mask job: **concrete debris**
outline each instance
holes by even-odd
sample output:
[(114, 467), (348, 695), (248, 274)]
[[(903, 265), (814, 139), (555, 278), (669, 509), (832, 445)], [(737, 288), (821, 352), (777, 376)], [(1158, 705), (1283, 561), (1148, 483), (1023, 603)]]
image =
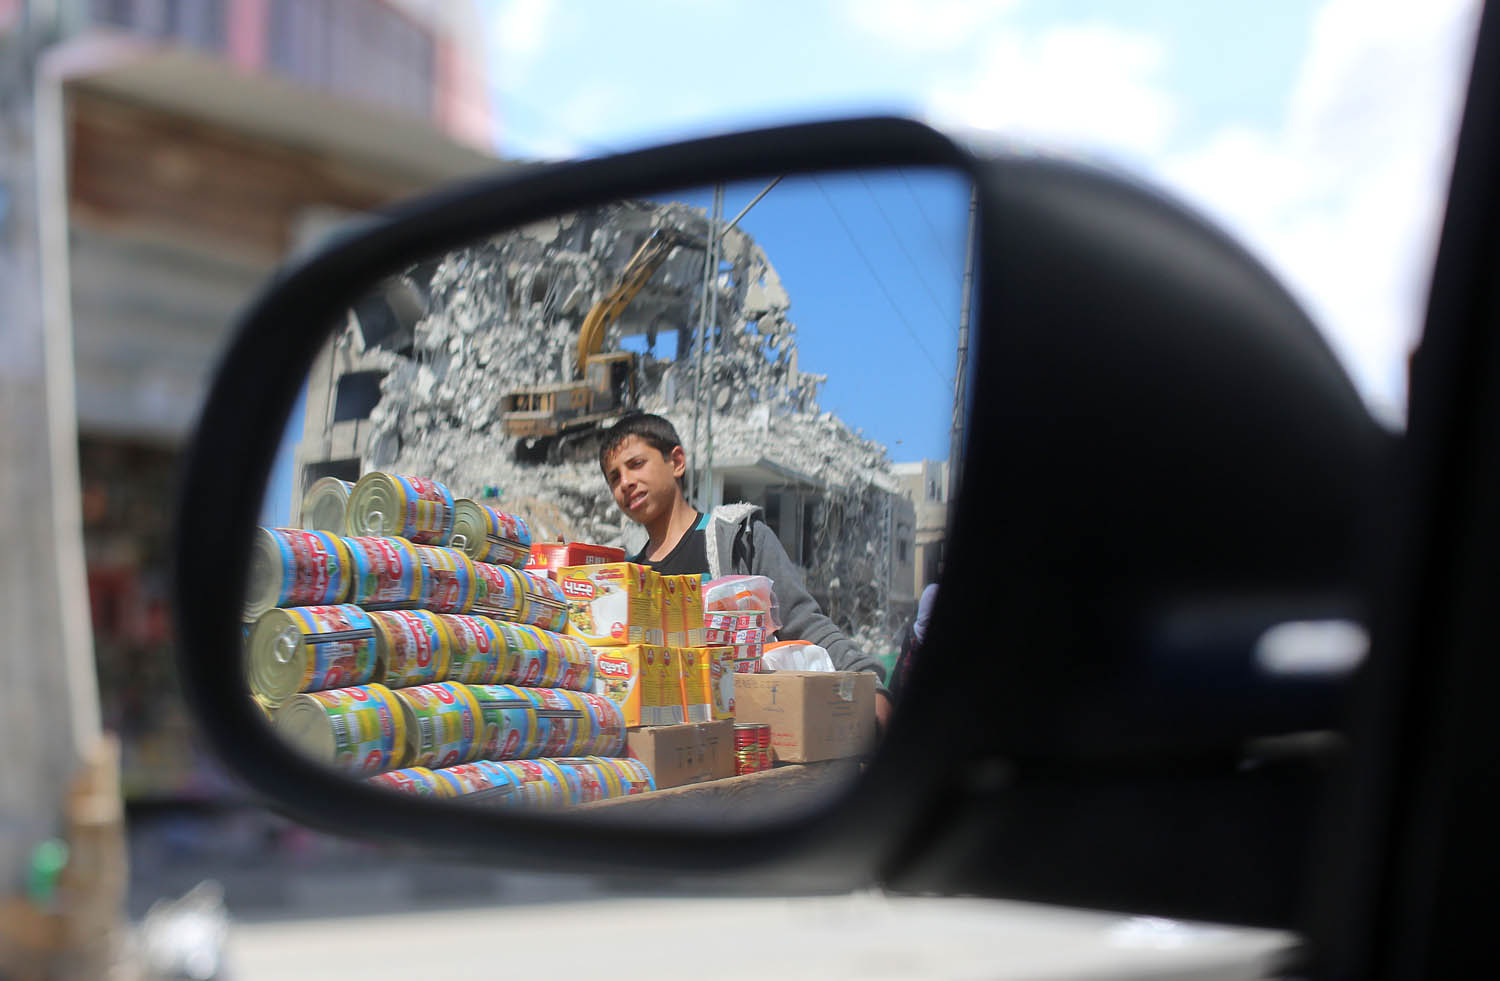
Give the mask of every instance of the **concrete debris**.
[[(501, 430), (502, 395), (516, 388), (571, 379), (580, 325), (591, 307), (609, 291), (640, 244), (655, 228), (673, 228), (692, 241), (706, 241), (708, 219), (702, 208), (631, 200), (531, 225), (415, 268), (404, 279), (426, 298), (426, 312), (405, 335), (397, 332), (360, 359), (385, 371), (379, 403), (370, 415), (367, 468), (432, 475), (463, 496), (499, 487), (498, 506), (526, 515), (541, 540), (580, 540), (638, 548), (645, 535), (617, 510), (594, 461), (542, 465), (517, 462), (515, 442)], [(703, 362), (705, 406), (712, 400), (712, 453), (715, 461), (765, 459), (814, 481), (808, 585), (831, 617), (869, 650), (888, 651), (911, 604), (890, 600), (891, 463), (885, 446), (862, 437), (818, 404), (818, 390), (827, 377), (798, 370), (796, 326), (788, 317), (791, 300), (761, 247), (737, 227), (726, 234), (716, 288), (718, 317)], [(697, 338), (706, 250), (679, 244), (611, 329), (603, 348), (618, 351), (624, 338), (644, 338), (654, 352), (638, 360), (639, 407), (670, 417), (684, 438), (691, 466), (711, 449), (706, 430), (693, 446)], [(353, 316), (341, 343), (362, 344), (360, 322)]]

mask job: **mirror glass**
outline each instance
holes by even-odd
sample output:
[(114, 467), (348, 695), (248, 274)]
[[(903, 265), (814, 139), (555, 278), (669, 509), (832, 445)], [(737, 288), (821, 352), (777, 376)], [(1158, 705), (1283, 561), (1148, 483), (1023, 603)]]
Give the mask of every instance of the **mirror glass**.
[(243, 611), (247, 692), (280, 736), (339, 774), (402, 793), (492, 807), (544, 807), (658, 817), (663, 811), (741, 822), (824, 801), (854, 780), (899, 697), (899, 653), (920, 635), (919, 599), (940, 574), (952, 480), (949, 449), (961, 435), (968, 322), (976, 313), (965, 297), (973, 222), (969, 179), (945, 170), (893, 170), (786, 176), (619, 201), (507, 230), (429, 258), (374, 286), (351, 307), (316, 360), (290, 421), (264, 503)]

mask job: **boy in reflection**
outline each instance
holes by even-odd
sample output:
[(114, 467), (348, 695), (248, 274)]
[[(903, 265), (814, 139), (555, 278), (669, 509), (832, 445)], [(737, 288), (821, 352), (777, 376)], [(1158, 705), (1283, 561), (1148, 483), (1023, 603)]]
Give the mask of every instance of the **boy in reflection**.
[[(605, 435), (600, 454), (601, 469), (619, 508), (647, 531), (648, 540), (642, 551), (628, 560), (651, 567), (663, 575), (701, 574), (712, 580), (726, 575), (761, 575), (773, 582), (783, 624), (777, 635), (783, 640), (804, 640), (826, 649), (838, 671), (873, 671), (883, 681), (883, 665), (854, 646), (822, 611), (804, 586), (800, 574), (775, 533), (759, 517), (760, 508), (747, 503), (723, 505), (704, 515), (686, 501), (681, 482), (687, 467), (685, 451), (673, 425), (664, 417), (635, 411), (622, 417)], [(888, 693), (882, 687), (876, 692), (876, 720), (883, 731), (892, 707)]]

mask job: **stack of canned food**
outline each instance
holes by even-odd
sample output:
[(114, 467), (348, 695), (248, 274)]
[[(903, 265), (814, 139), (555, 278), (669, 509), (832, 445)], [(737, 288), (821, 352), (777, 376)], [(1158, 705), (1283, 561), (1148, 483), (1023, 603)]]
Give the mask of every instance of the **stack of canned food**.
[(624, 751), (625, 723), (617, 703), (594, 693), (594, 657), (586, 642), (563, 634), (568, 604), (556, 583), (517, 569), (529, 553), (530, 533), (524, 520), (473, 500), (457, 499), (438, 481), (372, 472), (353, 485), (328, 478), (309, 488), (302, 511), (312, 529), (261, 528), (254, 547), (245, 615), (246, 668), (251, 695), (283, 736), (315, 758), (393, 789), (479, 801), (578, 802), (653, 788), (652, 775), (635, 760), (611, 760)]

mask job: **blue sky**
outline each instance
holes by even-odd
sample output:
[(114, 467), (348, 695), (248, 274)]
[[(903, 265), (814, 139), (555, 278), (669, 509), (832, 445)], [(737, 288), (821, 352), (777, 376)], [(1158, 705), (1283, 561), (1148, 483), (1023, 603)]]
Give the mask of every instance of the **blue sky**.
[(592, 154), (762, 123), (873, 111), (896, 111), (960, 131), (997, 134), (1102, 160), (1163, 186), (1218, 221), (1263, 259), (1309, 308), (1376, 412), (1398, 426), (1405, 410), (1404, 359), (1420, 323), (1478, 3), (1473, 0), (1268, 0), (1196, 3), (1156, 0), (827, 0), (821, 3), (660, 0), (623, 4), (601, 0), (479, 0), (486, 15), (490, 81), (500, 118), (499, 147), (507, 155), (547, 157)]
[[(894, 460), (941, 459), (947, 456), (969, 191), (968, 180), (947, 172), (910, 170), (827, 175), (818, 178), (790, 177), (777, 184), (739, 223), (766, 252), (790, 298), (789, 319), (797, 326), (800, 370), (829, 376), (820, 396), (821, 405), (888, 446)], [(725, 187), (724, 217), (734, 217), (769, 182), (750, 182)], [(659, 196), (709, 209), (712, 189)], [(664, 357), (671, 351), (658, 340), (658, 350)]]

